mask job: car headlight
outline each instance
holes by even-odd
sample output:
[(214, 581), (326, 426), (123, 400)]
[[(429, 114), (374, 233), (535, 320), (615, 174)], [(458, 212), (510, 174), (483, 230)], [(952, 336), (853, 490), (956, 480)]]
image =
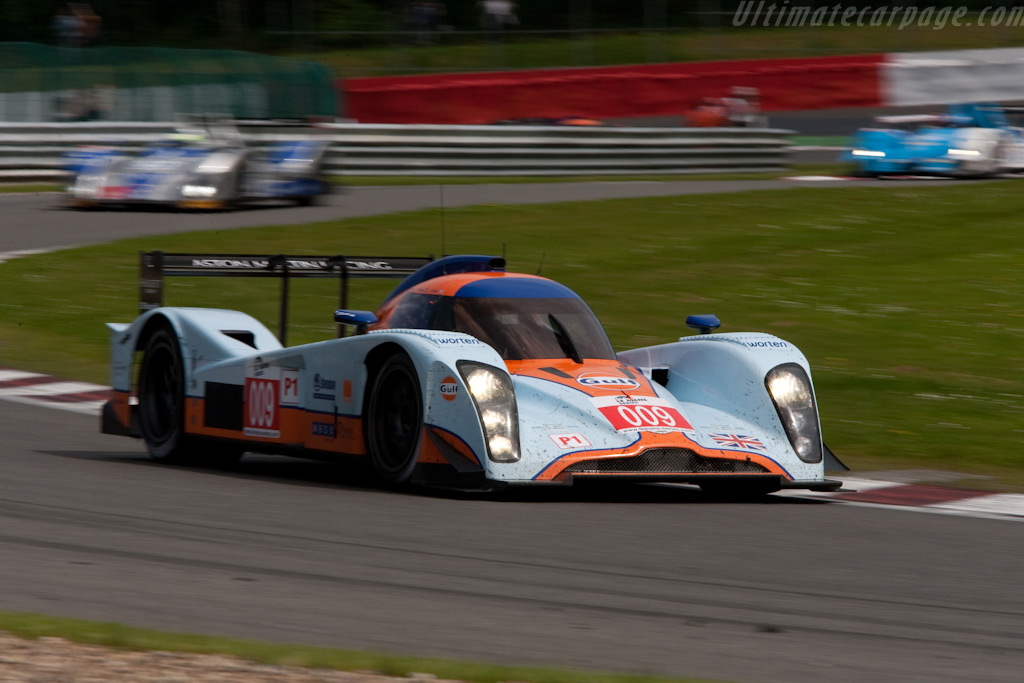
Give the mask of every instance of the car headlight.
[(950, 156), (967, 157), (976, 157), (981, 156), (981, 152), (977, 150), (967, 149), (950, 148), (946, 151)]
[(209, 199), (214, 197), (218, 194), (219, 190), (216, 175), (205, 173), (195, 173), (189, 179), (181, 188), (181, 195), (186, 198), (195, 199)]
[(489, 458), (494, 462), (507, 463), (516, 462), (520, 459), (517, 410), (514, 389), (508, 374), (494, 367), (485, 364), (469, 361), (459, 361), (457, 365), (476, 407), (484, 433)]
[(192, 198), (210, 198), (216, 195), (218, 188), (207, 185), (187, 184), (182, 187), (181, 193), (183, 197)]
[(853, 149), (851, 153), (853, 156), (866, 157), (872, 157), (883, 158), (887, 155), (882, 151), (871, 150), (857, 149)]
[(793, 449), (801, 460), (808, 463), (816, 463), (822, 460), (821, 438), (816, 406), (812, 388), (808, 375), (801, 366), (795, 363), (785, 363), (774, 368), (766, 374), (765, 383)]

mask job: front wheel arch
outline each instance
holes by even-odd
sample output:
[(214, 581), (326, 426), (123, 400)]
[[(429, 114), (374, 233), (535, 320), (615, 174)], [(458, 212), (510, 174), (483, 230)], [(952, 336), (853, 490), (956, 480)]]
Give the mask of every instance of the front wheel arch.
[(368, 368), (373, 370), (367, 379), (367, 391), (364, 407), (364, 436), (367, 452), (377, 476), (387, 485), (398, 486), (408, 483), (412, 477), (417, 464), (425, 417), (423, 391), (416, 368), (408, 354), (396, 345), (387, 345), (391, 350), (375, 350), (367, 360)]

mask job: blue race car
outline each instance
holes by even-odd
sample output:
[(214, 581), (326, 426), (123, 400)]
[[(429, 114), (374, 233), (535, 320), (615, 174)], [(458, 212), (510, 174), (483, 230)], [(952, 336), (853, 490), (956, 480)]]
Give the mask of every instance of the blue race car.
[(840, 156), (840, 160), (853, 162), (862, 176), (876, 176), (909, 173), (958, 177), (986, 177), (1024, 169), (1024, 130), (1009, 125), (1005, 112), (1014, 111), (992, 103), (952, 104), (943, 114), (883, 116), (877, 118), (878, 127), (863, 128), (855, 133), (850, 148)]

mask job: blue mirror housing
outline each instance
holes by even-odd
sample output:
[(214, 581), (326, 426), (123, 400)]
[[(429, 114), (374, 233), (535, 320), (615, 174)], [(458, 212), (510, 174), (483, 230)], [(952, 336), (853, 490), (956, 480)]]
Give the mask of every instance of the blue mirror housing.
[(686, 322), (687, 327), (698, 330), (700, 334), (708, 334), (722, 325), (716, 315), (710, 314), (704, 314), (702, 315), (691, 315), (687, 317)]
[(377, 322), (376, 315), (370, 311), (339, 309), (334, 312), (334, 319), (336, 323), (344, 325), (353, 325), (360, 329), (365, 329), (367, 326)]

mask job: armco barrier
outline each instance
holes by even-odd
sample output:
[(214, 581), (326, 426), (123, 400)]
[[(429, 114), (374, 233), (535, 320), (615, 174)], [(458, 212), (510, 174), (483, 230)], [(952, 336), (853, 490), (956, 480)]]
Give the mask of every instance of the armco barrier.
[[(240, 130), (247, 142), (258, 147), (275, 141), (314, 136), (329, 139), (331, 145), (325, 161), (328, 174), (359, 176), (517, 176), (676, 174), (780, 170), (788, 164), (789, 130), (737, 128), (715, 129), (542, 126), (479, 126), (331, 124), (303, 127), (240, 124)], [(56, 179), (65, 177), (62, 154), (79, 145), (103, 145), (133, 151), (154, 138), (174, 131), (173, 123), (84, 123), (6, 124), (0, 131), (0, 179)]]

